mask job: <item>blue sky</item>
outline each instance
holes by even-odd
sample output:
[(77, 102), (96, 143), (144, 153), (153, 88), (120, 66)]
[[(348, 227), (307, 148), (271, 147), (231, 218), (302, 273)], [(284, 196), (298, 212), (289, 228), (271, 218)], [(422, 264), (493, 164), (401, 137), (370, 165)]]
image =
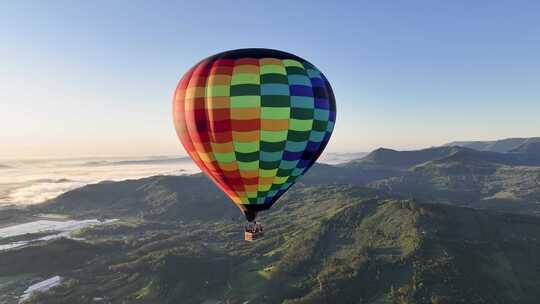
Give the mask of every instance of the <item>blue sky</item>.
[(184, 153), (176, 138), (171, 118), (171, 96), (177, 82), (186, 70), (199, 60), (216, 52), (243, 47), (266, 47), (292, 52), (312, 62), (323, 71), (333, 85), (337, 100), (338, 112), (336, 128), (328, 151), (367, 151), (381, 146), (399, 149), (410, 149), (442, 144), (449, 141), (540, 135), (540, 1), (247, 1), (174, 1), (5, 1), (0, 4), (0, 143), (0, 157), (44, 157), (53, 156), (161, 154)]

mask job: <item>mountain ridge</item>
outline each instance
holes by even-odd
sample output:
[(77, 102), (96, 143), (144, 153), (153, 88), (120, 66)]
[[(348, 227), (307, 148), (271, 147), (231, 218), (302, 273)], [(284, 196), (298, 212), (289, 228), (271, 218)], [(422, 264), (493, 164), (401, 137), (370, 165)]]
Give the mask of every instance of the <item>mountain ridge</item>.
[[(299, 181), (298, 187), (335, 184), (347, 184), (371, 187), (381, 191), (389, 191), (399, 195), (424, 198), (450, 203), (489, 206), (486, 200), (498, 202), (493, 207), (501, 208), (500, 202), (513, 202), (531, 205), (524, 209), (537, 208), (540, 215), (540, 206), (536, 206), (535, 202), (540, 200), (540, 156), (536, 155), (536, 144), (530, 143), (518, 152), (499, 153), (454, 146), (434, 147), (412, 151), (399, 151), (383, 148), (377, 149), (363, 158), (336, 165), (318, 163)], [(187, 220), (197, 215), (198, 210), (188, 208), (181, 212), (182, 208), (187, 208), (180, 201), (200, 201), (205, 208), (212, 208), (212, 205), (205, 205), (209, 201), (229, 201), (204, 175), (199, 173), (194, 175), (175, 176), (161, 176), (118, 182), (103, 182), (70, 191), (33, 208), (54, 212), (63, 212), (105, 217), (126, 216), (133, 216), (132, 210), (139, 210), (147, 219), (154, 218), (166, 219), (175, 217), (181, 220)], [(234, 206), (220, 211), (228, 217), (234, 217), (238, 212)], [(212, 218), (219, 219), (219, 214), (215, 213)]]
[[(0, 270), (9, 276), (28, 271), (43, 277), (61, 275), (67, 281), (45, 293), (39, 293), (30, 298), (30, 303), (94, 303), (89, 299), (98, 298), (107, 303), (178, 303), (197, 304), (210, 302), (280, 304), (360, 303), (371, 304), (449, 304), (454, 303), (535, 304), (540, 296), (540, 165), (534, 165), (535, 145), (505, 153), (482, 151), (460, 147), (436, 147), (414, 151), (376, 150), (364, 158), (339, 165), (317, 164), (269, 210), (260, 214), (260, 219), (265, 225), (265, 237), (254, 244), (242, 242), (243, 220), (240, 210), (202, 174), (179, 176), (155, 176), (141, 179), (92, 184), (68, 192), (44, 203), (28, 208), (33, 213), (61, 213), (77, 218), (120, 218), (116, 222), (78, 231), (76, 240), (62, 239), (35, 243), (10, 251), (0, 252)], [(32, 257), (47, 257), (63, 252), (63, 258), (50, 265)], [(4, 287), (0, 284), (0, 302)]]
[(518, 137), (514, 138), (507, 138), (498, 140), (478, 141), (456, 141), (448, 143), (442, 146), (459, 146), (473, 149), (481, 151), (485, 151), (496, 152), (504, 153), (509, 152), (523, 144), (535, 142), (540, 142), (540, 137), (525, 137), (523, 138)]
[[(34, 294), (29, 303), (91, 303), (93, 297), (103, 298), (105, 302), (148, 303), (175, 303), (200, 304), (210, 299), (236, 304), (248, 302), (267, 304), (352, 303), (378, 304), (409, 303), (414, 304), (449, 303), (469, 303), (474, 298), (478, 303), (533, 304), (540, 295), (540, 277), (537, 272), (540, 267), (540, 217), (512, 215), (491, 211), (383, 197), (377, 192), (356, 186), (323, 186), (293, 188), (283, 203), (261, 217), (268, 227), (265, 237), (258, 242), (246, 244), (241, 239), (239, 221), (224, 220), (187, 223), (120, 222), (85, 230), (78, 235), (87, 241), (56, 240), (0, 254), (0, 266), (6, 273), (13, 274), (30, 270), (46, 277), (55, 273), (67, 278), (64, 283), (46, 293)], [(63, 258), (50, 265), (39, 260), (32, 261), (33, 256), (45, 256), (64, 251)]]

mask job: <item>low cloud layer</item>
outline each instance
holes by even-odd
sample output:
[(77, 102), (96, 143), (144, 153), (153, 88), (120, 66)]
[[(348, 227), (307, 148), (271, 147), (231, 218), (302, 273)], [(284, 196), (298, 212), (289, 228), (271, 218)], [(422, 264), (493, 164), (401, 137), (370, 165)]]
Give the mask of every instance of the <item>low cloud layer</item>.
[[(133, 179), (162, 174), (168, 175), (191, 174), (199, 171), (189, 159), (172, 158), (170, 159), (140, 159), (106, 160), (102, 159), (84, 160), (21, 161), (9, 163), (9, 168), (3, 169), (0, 178), (0, 205), (21, 204), (33, 204), (40, 203), (73, 189), (92, 183), (108, 180), (119, 181), (117, 180)], [(100, 165), (88, 165), (89, 162), (100, 163)]]
[[(145, 158), (103, 159), (105, 158), (84, 159), (12, 161), (4, 165), (0, 179), (0, 205), (9, 205), (13, 204), (20, 205), (35, 204), (40, 203), (73, 189), (92, 183), (108, 180), (116, 181), (120, 180), (141, 178), (159, 174), (168, 175), (191, 174), (200, 171), (189, 158), (149, 157)], [(319, 161), (327, 163), (338, 163), (361, 157), (361, 153), (329, 153), (323, 155)]]

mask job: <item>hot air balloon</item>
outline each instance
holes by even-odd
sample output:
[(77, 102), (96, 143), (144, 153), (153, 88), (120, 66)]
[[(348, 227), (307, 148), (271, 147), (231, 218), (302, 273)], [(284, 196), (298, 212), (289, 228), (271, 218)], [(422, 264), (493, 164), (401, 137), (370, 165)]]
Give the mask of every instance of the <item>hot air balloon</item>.
[(327, 144), (333, 131), (336, 115), (335, 98), (328, 80), (315, 66), (300, 57), (281, 51), (269, 49), (250, 48), (223, 52), (204, 59), (187, 71), (178, 84), (173, 99), (173, 118), (177, 134), (186, 151), (198, 166), (244, 213), (248, 222), (253, 222), (258, 212), (268, 209), (313, 165)]

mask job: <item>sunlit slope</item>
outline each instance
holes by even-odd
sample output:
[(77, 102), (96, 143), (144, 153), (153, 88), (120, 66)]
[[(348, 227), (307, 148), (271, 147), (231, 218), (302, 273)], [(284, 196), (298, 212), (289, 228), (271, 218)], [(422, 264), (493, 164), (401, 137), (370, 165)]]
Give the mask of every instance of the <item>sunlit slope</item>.
[[(3, 265), (10, 273), (34, 271), (43, 276), (60, 274), (70, 279), (49, 294), (36, 296), (34, 303), (86, 303), (84, 299), (103, 297), (113, 302), (142, 303), (200, 303), (210, 299), (240, 303), (251, 301), (258, 303), (463, 303), (534, 303), (540, 295), (540, 239), (540, 218), (506, 214), (435, 204), (422, 204), (358, 186), (336, 185), (332, 186), (297, 187), (273, 210), (260, 219), (267, 224), (268, 232), (262, 241), (254, 243), (242, 242), (241, 221), (228, 218), (180, 223), (172, 221), (127, 220), (81, 232), (79, 236), (89, 239), (84, 246), (59, 240), (19, 250), (17, 254), (0, 254)], [(58, 254), (61, 249), (64, 262), (56, 268), (29, 262), (30, 256)], [(185, 204), (198, 204), (195, 200)], [(65, 246), (74, 246), (74, 251)]]
[[(540, 214), (540, 155), (532, 143), (522, 151), (507, 153), (486, 152), (460, 147), (439, 147), (413, 151), (398, 151), (386, 149), (378, 149), (361, 159), (338, 165), (316, 164), (292, 189), (320, 185), (358, 185), (372, 188), (398, 196), (436, 203), (440, 202), (482, 208), (487, 208), (527, 214)], [(191, 221), (214, 219), (229, 219), (239, 215), (238, 209), (202, 174), (188, 176), (159, 176), (142, 179), (119, 182), (105, 182), (80, 188), (66, 193), (35, 208), (43, 212), (57, 212), (70, 214), (79, 217), (138, 217), (148, 219)], [(283, 202), (278, 201), (276, 207), (282, 206)]]

